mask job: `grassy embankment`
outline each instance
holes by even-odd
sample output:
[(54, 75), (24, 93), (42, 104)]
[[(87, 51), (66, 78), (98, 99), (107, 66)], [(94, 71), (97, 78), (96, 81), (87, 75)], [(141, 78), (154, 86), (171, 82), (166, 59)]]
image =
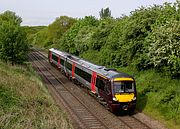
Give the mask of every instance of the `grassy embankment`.
[(150, 116), (160, 121), (165, 124), (168, 128), (179, 129), (180, 127), (180, 106), (179, 102), (180, 96), (180, 80), (175, 80), (165, 76), (162, 76), (161, 73), (157, 73), (155, 70), (151, 70), (143, 71), (139, 72), (134, 69), (130, 67), (126, 67), (124, 68), (120, 68), (117, 70), (122, 71), (128, 73), (134, 76), (136, 80), (137, 85), (138, 97), (137, 106), (137, 110), (141, 111)]
[(55, 104), (53, 100), (50, 96), (47, 90), (43, 84), (42, 84), (41, 80), (33, 71), (30, 67), (26, 68), (24, 68), (17, 66), (13, 66), (5, 64), (1, 62), (0, 63), (0, 128), (10, 129), (23, 128), (44, 128), (72, 128), (72, 125), (70, 124), (66, 114), (60, 109)]

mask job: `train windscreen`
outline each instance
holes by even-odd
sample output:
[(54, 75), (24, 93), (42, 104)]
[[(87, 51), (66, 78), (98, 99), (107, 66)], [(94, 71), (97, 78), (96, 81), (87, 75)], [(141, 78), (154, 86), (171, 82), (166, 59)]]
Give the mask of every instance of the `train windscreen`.
[(114, 89), (115, 93), (127, 93), (134, 92), (135, 83), (132, 81), (114, 81)]

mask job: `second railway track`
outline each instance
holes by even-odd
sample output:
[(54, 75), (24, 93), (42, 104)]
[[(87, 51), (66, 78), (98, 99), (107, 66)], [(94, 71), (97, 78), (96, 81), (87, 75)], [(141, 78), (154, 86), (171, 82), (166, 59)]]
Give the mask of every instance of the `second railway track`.
[(86, 128), (91, 129), (89, 128), (102, 129), (112, 128), (115, 129), (150, 129), (149, 127), (140, 121), (135, 118), (131, 116), (118, 116), (118, 117), (108, 111), (94, 99), (90, 96), (89, 96), (78, 87), (76, 86), (68, 80), (57, 70), (50, 65), (47, 60), (47, 57), (41, 53), (37, 51), (33, 51), (30, 55), (29, 53), (29, 58), (34, 66), (39, 72), (41, 74), (48, 84), (48, 90), (49, 88), (51, 90), (51, 94), (56, 94), (56, 98), (54, 99), (59, 99), (66, 109), (70, 114), (76, 122), (75, 122), (77, 126), (74, 128)]

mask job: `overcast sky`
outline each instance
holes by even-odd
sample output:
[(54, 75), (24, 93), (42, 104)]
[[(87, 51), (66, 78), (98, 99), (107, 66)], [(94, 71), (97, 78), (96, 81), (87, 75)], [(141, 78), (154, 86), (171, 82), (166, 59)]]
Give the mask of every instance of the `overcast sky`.
[(64, 15), (76, 18), (78, 18), (91, 15), (96, 16), (98, 19), (99, 15), (99, 11), (102, 9), (100, 8), (105, 8), (109, 7), (111, 11), (112, 16), (115, 17), (120, 17), (122, 14), (129, 15), (130, 12), (138, 8), (139, 7), (144, 6), (146, 7), (155, 4), (161, 5), (165, 2), (174, 2), (177, 0), (0, 0), (0, 13), (1, 13), (7, 10), (10, 10), (14, 12), (23, 19), (23, 21), (22, 25), (47, 25), (51, 23), (55, 20), (56, 17), (62, 16)]

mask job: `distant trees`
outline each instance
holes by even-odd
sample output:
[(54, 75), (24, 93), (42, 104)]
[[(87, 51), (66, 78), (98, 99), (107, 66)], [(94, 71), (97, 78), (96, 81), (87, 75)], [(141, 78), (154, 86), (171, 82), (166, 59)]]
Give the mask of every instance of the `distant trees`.
[(28, 44), (26, 41), (26, 35), (23, 29), (20, 25), (20, 24), (22, 21), (22, 19), (20, 17), (16, 16), (14, 12), (8, 11), (7, 11), (2, 14), (0, 14), (0, 59), (7, 61), (5, 62), (10, 61), (12, 64), (17, 63), (21, 63), (24, 61), (25, 61), (28, 50)]
[[(47, 26), (42, 28), (42, 26), (39, 30), (39, 31), (33, 34), (31, 34), (27, 31), (29, 35), (28, 36), (28, 41), (32, 43), (32, 44), (39, 45), (44, 47), (48, 47), (54, 44), (57, 44), (61, 38), (64, 33), (76, 22), (76, 19), (66, 16), (61, 16), (57, 18), (56, 19), (52, 24), (51, 24)], [(39, 27), (35, 27), (31, 27), (31, 29), (35, 29), (36, 28), (37, 31)]]
[(101, 19), (111, 17), (111, 12), (109, 8), (105, 8), (104, 10), (103, 7), (99, 13)]
[(62, 16), (58, 18), (56, 18), (56, 19), (53, 23), (48, 26), (48, 37), (52, 39), (59, 38), (73, 25), (76, 20), (73, 18), (66, 16)]

